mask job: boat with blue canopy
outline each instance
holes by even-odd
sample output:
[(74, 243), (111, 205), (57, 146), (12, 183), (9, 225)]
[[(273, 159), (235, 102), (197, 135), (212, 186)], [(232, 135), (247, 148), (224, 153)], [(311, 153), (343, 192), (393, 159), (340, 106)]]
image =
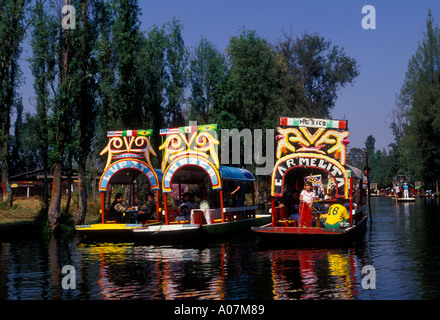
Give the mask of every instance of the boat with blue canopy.
[[(201, 239), (201, 237), (214, 237), (235, 232), (250, 230), (252, 226), (260, 226), (270, 221), (270, 215), (261, 215), (257, 214), (258, 207), (255, 203), (255, 179), (251, 172), (243, 168), (224, 166), (219, 165), (218, 150), (219, 142), (216, 137), (217, 124), (204, 125), (162, 129), (163, 144), (158, 149), (163, 151), (162, 164), (161, 163), (164, 221), (164, 225), (149, 225), (131, 230), (137, 239), (150, 241), (155, 240), (171, 241), (176, 240), (183, 242), (189, 239)], [(181, 193), (182, 185), (188, 186), (194, 185), (201, 203), (196, 205), (186, 199), (187, 192)], [(172, 191), (173, 186), (178, 186), (180, 204), (173, 206)], [(240, 190), (239, 199), (231, 199), (230, 194), (238, 194), (235, 190)], [(251, 200), (245, 205), (245, 194), (251, 194)]]

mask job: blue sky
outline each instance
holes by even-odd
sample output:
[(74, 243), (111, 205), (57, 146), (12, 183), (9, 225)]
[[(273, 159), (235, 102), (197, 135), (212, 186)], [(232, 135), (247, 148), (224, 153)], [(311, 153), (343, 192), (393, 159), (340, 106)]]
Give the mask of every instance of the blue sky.
[[(371, 133), (376, 139), (376, 149), (386, 148), (394, 139), (389, 127), (391, 110), (395, 107), (395, 97), (402, 85), (409, 60), (416, 50), (419, 42), (423, 39), (429, 6), (436, 23), (440, 22), (440, 0), (383, 0), (379, 1), (365, 0), (184, 0), (138, 1), (142, 10), (141, 22), (143, 30), (147, 31), (154, 25), (160, 26), (176, 17), (184, 27), (183, 34), (186, 46), (194, 47), (203, 36), (216, 45), (220, 51), (224, 52), (231, 36), (239, 35), (243, 28), (254, 30), (262, 37), (273, 43), (281, 36), (283, 30), (288, 31), (292, 29), (294, 33), (300, 35), (305, 32), (316, 32), (334, 44), (344, 48), (346, 54), (355, 59), (360, 66), (360, 75), (352, 86), (348, 86), (341, 91), (331, 116), (336, 119), (346, 118), (349, 122), (351, 147), (364, 147), (364, 142)], [(365, 15), (361, 12), (364, 5), (373, 5), (376, 11), (376, 30), (363, 30), (361, 23)], [(31, 110), (29, 99), (32, 95), (32, 77), (27, 71), (23, 70), (27, 80), (22, 89), (23, 100), (26, 110)]]

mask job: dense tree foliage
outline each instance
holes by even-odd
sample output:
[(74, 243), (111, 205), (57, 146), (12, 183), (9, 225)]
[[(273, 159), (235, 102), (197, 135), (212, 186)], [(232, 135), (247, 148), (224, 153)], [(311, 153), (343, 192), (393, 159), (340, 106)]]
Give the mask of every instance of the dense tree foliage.
[(395, 142), (392, 146), (396, 156), (396, 160), (399, 165), (398, 173), (409, 175), (413, 180), (423, 180), (425, 184), (438, 188), (438, 180), (440, 176), (440, 89), (440, 28), (435, 24), (430, 10), (429, 10), (424, 37), (409, 62), (403, 85), (397, 100), (397, 107), (393, 110), (391, 127), (395, 135)]

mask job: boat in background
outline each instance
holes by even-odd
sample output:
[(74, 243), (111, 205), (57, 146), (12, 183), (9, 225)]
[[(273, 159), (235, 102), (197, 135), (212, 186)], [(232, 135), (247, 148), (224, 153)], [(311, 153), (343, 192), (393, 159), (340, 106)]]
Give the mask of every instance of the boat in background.
[[(396, 203), (399, 202), (415, 202), (415, 197), (413, 197), (414, 191), (414, 187), (410, 182), (410, 180), (408, 176), (404, 175), (398, 175), (393, 178), (393, 183), (394, 197), (396, 201)], [(407, 195), (405, 195), (405, 189), (409, 190), (408, 191)]]
[[(323, 246), (346, 243), (365, 232), (368, 218), (366, 211), (367, 196), (362, 190), (364, 176), (362, 171), (346, 163), (346, 146), (349, 142), (348, 122), (344, 120), (334, 120), (295, 118), (280, 118), (280, 125), (278, 129), (276, 157), (277, 161), (274, 167), (271, 179), (272, 222), (264, 226), (251, 228), (259, 238), (260, 243), (269, 243), (279, 246)], [(286, 204), (293, 194), (302, 190), (306, 181), (311, 183), (321, 197), (315, 204), (313, 215), (313, 221), (310, 227), (299, 226), (297, 218), (291, 218), (291, 213)], [(348, 212), (350, 216), (349, 227), (335, 229), (325, 228), (325, 222), (329, 207), (336, 202), (337, 198), (345, 199)], [(355, 187), (355, 181), (358, 182), (358, 188)]]

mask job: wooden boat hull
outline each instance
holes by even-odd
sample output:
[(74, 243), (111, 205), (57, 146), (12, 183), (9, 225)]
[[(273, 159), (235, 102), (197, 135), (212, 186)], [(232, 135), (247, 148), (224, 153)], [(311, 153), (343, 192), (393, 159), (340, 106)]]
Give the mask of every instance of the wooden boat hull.
[(201, 233), (200, 229), (200, 225), (192, 224), (186, 224), (183, 223), (179, 224), (162, 225), (154, 226), (147, 226), (140, 228), (134, 228), (131, 232), (136, 242), (163, 243), (184, 243), (190, 241), (194, 241), (200, 237)]
[(259, 239), (259, 244), (263, 244), (274, 245), (282, 247), (288, 246), (291, 247), (323, 247), (348, 244), (366, 232), (367, 216), (366, 216), (354, 226), (344, 229), (334, 229), (310, 227), (272, 227), (272, 224), (268, 224), (264, 226), (251, 228), (255, 232)]
[(256, 227), (264, 225), (271, 221), (271, 215), (258, 215), (254, 218), (220, 223), (201, 225), (201, 231), (206, 234), (213, 235), (220, 235), (239, 232), (246, 231), (250, 231), (252, 227)]
[[(132, 230), (136, 228), (140, 228), (144, 225), (140, 224), (111, 223), (95, 223), (97, 224), (81, 225), (76, 225), (75, 230), (87, 240), (100, 241), (133, 241), (133, 235)], [(152, 223), (149, 225), (160, 225), (160, 223)]]
[(175, 243), (187, 243), (193, 241), (197, 241), (206, 240), (217, 237), (234, 233), (250, 231), (252, 227), (261, 226), (271, 221), (271, 215), (257, 215), (256, 218), (246, 219), (241, 220), (199, 225), (200, 224), (175, 224), (156, 226), (148, 226), (141, 228), (136, 228), (132, 230), (133, 235), (137, 241), (146, 242)]

